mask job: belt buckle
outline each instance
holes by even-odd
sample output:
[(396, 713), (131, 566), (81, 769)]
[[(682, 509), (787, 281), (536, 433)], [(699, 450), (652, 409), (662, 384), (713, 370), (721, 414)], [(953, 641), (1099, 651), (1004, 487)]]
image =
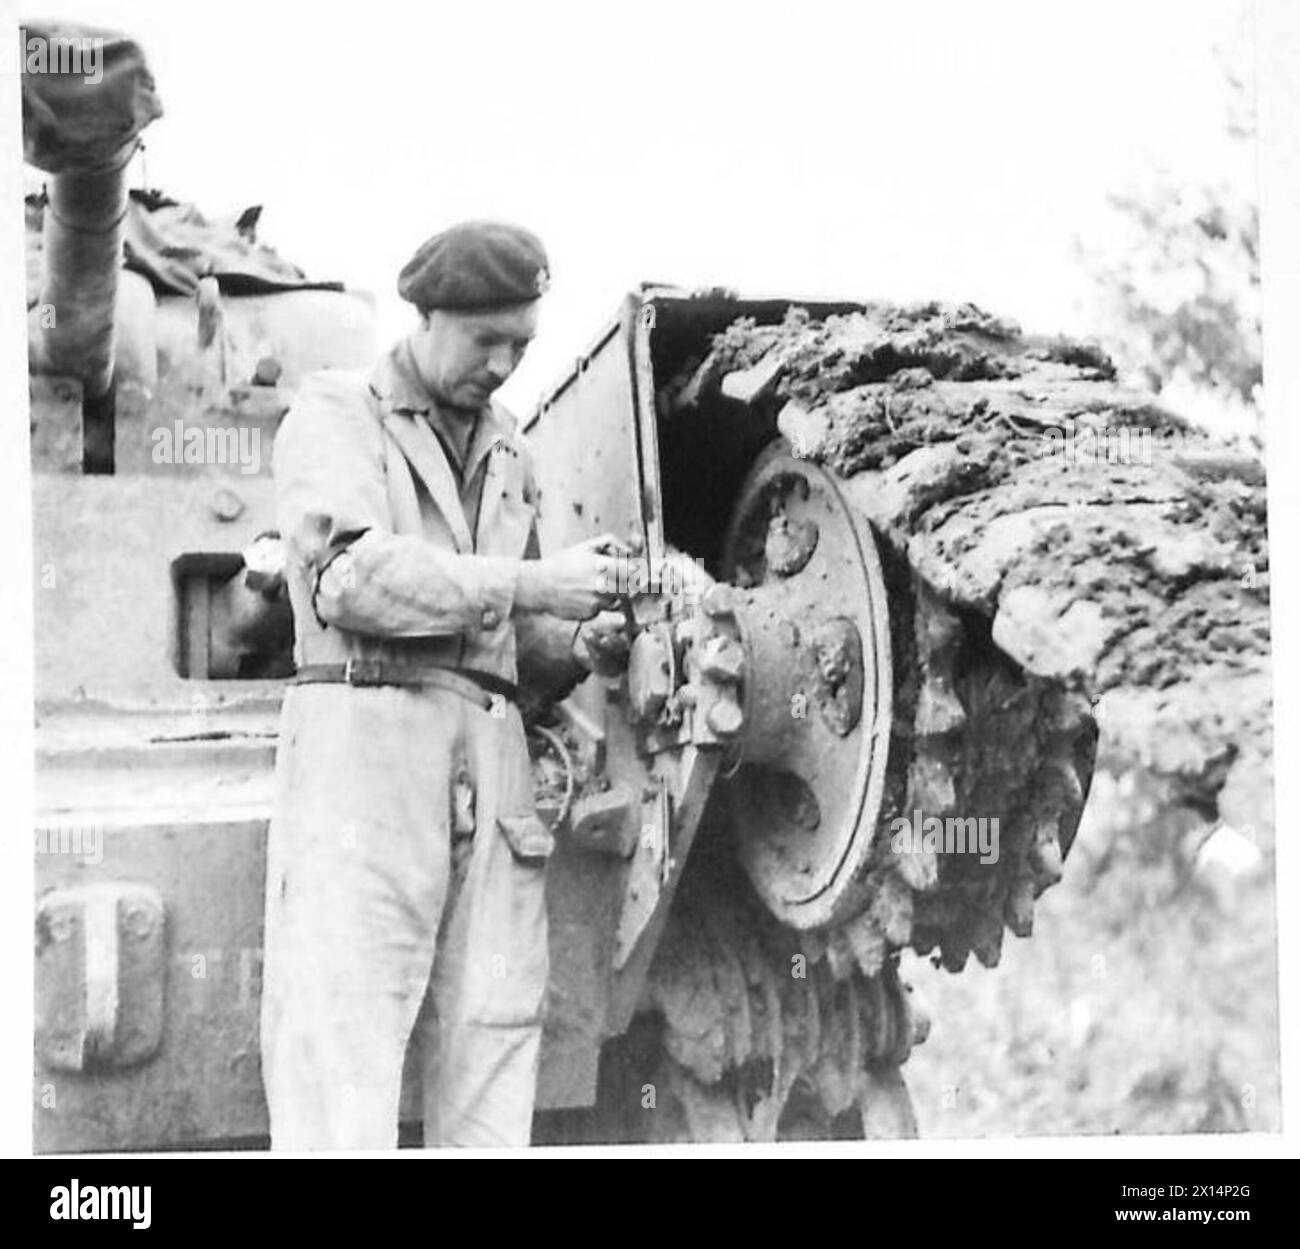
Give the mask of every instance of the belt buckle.
[(506, 715), (507, 701), (502, 693), (488, 692), (489, 704), (487, 710), (489, 715), (496, 720), (504, 719)]
[(352, 656), (346, 661), (344, 667), (344, 679), (347, 684), (354, 686), (378, 686), (383, 684), (383, 668), (381, 659), (371, 657)]

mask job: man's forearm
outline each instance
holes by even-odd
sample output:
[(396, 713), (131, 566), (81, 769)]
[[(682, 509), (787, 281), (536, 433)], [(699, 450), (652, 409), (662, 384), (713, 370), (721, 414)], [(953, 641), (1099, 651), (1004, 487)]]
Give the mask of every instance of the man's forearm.
[(516, 616), (539, 614), (545, 611), (546, 601), (546, 588), (540, 560), (535, 557), (527, 557), (517, 563), (513, 601), (513, 609)]
[(357, 633), (388, 637), (414, 637), (447, 635), (499, 628), (514, 612), (520, 561), (507, 558), (443, 553), (422, 538), (385, 533), (371, 528), (328, 561), (317, 576), (314, 597), (315, 610), (322, 621)]

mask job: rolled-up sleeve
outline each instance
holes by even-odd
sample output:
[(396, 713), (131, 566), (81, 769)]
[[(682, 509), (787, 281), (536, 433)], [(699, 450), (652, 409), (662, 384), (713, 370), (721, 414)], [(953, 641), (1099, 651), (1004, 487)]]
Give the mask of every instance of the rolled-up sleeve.
[(322, 374), (307, 381), (276, 434), (273, 451), (277, 520), (292, 562), (299, 566), (319, 621), (350, 631), (382, 637), (440, 636), (492, 627), (512, 614), (517, 561), (448, 551), (419, 536), (393, 533), (388, 500), (383, 432), (367, 394), (364, 378), (347, 374)]

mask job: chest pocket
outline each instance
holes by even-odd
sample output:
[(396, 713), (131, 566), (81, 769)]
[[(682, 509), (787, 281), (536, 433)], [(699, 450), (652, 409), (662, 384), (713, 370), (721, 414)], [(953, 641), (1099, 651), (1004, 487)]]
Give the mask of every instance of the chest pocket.
[(536, 521), (536, 506), (525, 498), (523, 475), (517, 457), (499, 451), (500, 463), (487, 475), (479, 511), (480, 516), (476, 550), (481, 554), (517, 559), (524, 557), (530, 536)]

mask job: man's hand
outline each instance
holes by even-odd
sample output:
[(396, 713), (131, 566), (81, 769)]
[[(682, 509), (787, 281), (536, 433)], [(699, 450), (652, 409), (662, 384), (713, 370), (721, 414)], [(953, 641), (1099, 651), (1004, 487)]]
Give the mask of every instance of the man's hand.
[(631, 554), (629, 548), (614, 536), (606, 534), (565, 549), (558, 555), (547, 559), (521, 561), (516, 579), (515, 606), (518, 611), (551, 614), (567, 620), (585, 621), (617, 602), (621, 563)]
[(603, 677), (615, 677), (626, 669), (630, 651), (630, 640), (627, 630), (627, 620), (622, 613), (604, 611), (580, 625), (574, 639), (573, 652), (579, 663), (588, 671)]

